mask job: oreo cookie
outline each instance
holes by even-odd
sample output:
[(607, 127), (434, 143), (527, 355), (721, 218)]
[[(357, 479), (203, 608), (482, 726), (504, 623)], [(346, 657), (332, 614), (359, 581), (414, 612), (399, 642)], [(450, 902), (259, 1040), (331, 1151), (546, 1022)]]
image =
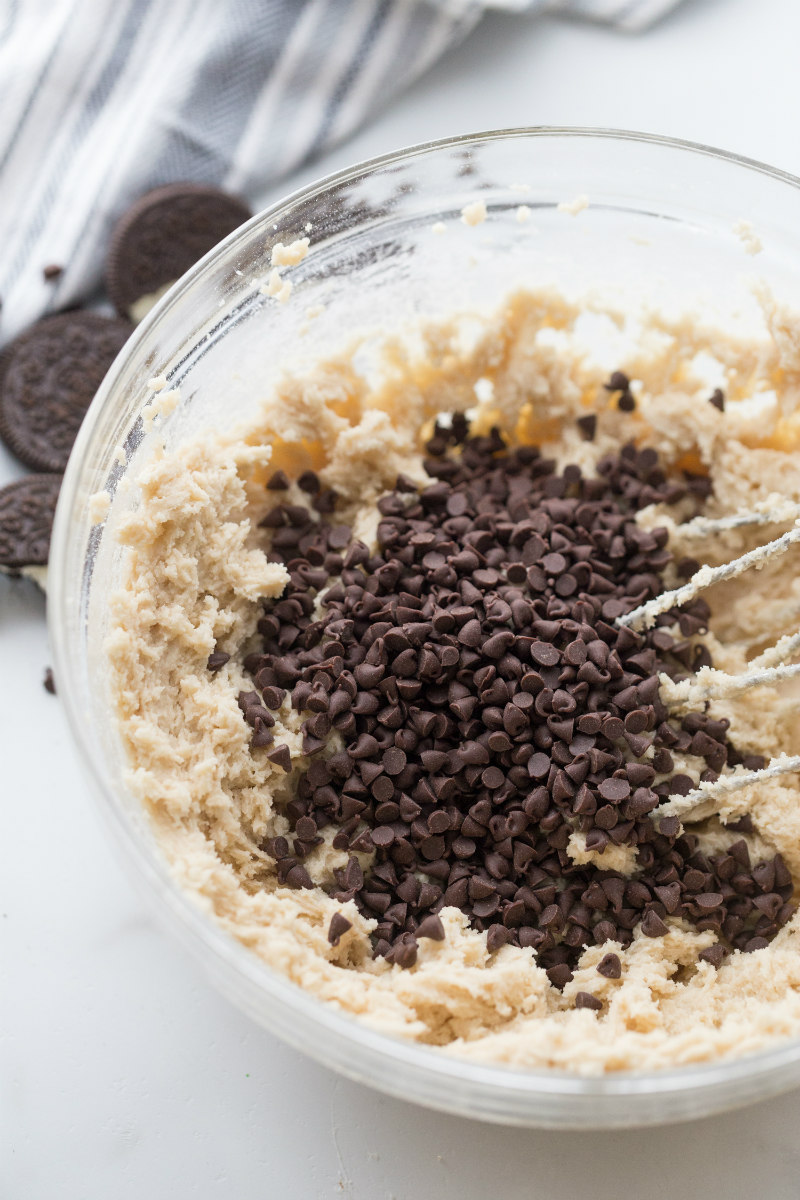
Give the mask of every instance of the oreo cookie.
[(92, 312), (71, 311), (46, 318), (23, 332), (0, 353), (0, 436), (19, 459), (35, 471), (63, 473), (72, 446), (86, 411), (109, 367), (132, 331), (130, 324), (117, 318), (108, 318)]
[(0, 569), (15, 572), (26, 567), (41, 567), (47, 565), (53, 519), (62, 479), (60, 474), (31, 474), (0, 489)]
[(113, 231), (106, 264), (106, 285), (111, 300), (119, 313), (134, 320), (141, 319), (156, 297), (179, 278), (222, 239), (250, 218), (251, 212), (241, 200), (213, 187), (189, 183), (174, 183), (149, 191), (121, 217)]

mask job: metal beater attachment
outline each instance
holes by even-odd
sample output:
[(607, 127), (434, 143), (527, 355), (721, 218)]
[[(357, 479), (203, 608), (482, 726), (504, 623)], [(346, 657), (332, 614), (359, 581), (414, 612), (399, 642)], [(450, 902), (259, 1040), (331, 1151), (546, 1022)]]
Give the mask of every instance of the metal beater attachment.
[(674, 607), (688, 603), (707, 587), (739, 576), (751, 567), (759, 567), (769, 559), (784, 554), (792, 544), (800, 541), (800, 518), (792, 529), (780, 537), (717, 567), (702, 566), (685, 585), (665, 592), (617, 619), (618, 624), (636, 630), (651, 628), (658, 616)]
[(673, 795), (655, 809), (653, 815), (659, 819), (674, 816), (683, 821), (690, 817), (695, 820), (703, 819), (720, 810), (729, 795), (746, 787), (764, 782), (790, 772), (800, 770), (800, 757), (782, 754), (770, 761), (768, 765), (758, 770), (741, 770), (722, 776), (715, 782), (703, 782), (685, 795)]
[(800, 674), (800, 664), (789, 664), (784, 661), (800, 651), (800, 633), (784, 636), (773, 646), (751, 661), (747, 672), (732, 674), (709, 667), (701, 667), (693, 678), (688, 678), (676, 683), (663, 673), (660, 677), (660, 693), (662, 701), (669, 707), (677, 710), (694, 708), (712, 699), (720, 699), (760, 684), (772, 684)]
[[(702, 591), (713, 584), (737, 577), (752, 567), (758, 569), (766, 562), (783, 554), (800, 539), (800, 506), (781, 497), (771, 497), (750, 510), (727, 517), (716, 519), (701, 516), (675, 528), (682, 538), (704, 537), (737, 528), (794, 521), (792, 529), (777, 538), (717, 567), (703, 566), (682, 586), (665, 592), (617, 619), (617, 625), (637, 630), (651, 628), (659, 615), (691, 601)], [(660, 675), (661, 700), (674, 711), (696, 708), (710, 700), (720, 699), (762, 684), (773, 684), (800, 674), (800, 663), (786, 663), (786, 659), (800, 652), (800, 632), (784, 636), (751, 662), (746, 672), (733, 674), (703, 666), (694, 676), (676, 683), (665, 674)], [(704, 782), (685, 795), (672, 795), (654, 810), (653, 817), (700, 820), (720, 810), (729, 795), (741, 789), (800, 769), (800, 757), (781, 754), (759, 770), (736, 769), (715, 781)]]

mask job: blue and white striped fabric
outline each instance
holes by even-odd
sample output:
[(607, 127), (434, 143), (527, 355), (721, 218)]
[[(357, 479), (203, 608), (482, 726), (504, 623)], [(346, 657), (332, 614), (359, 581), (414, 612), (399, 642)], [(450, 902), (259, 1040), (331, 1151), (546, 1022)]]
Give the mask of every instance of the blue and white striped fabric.
[[(164, 182), (189, 179), (215, 184), (255, 201), (266, 185), (343, 138), (429, 67), (448, 48), (465, 36), (489, 8), (517, 12), (560, 12), (611, 22), (629, 30), (643, 28), (676, 4), (678, 0), (6, 0), (0, 8), (0, 291), (3, 303), (0, 337), (4, 340), (47, 311), (88, 299), (101, 283), (104, 248), (114, 219), (142, 192)], [(58, 263), (65, 271), (56, 284), (43, 281), (42, 268)]]

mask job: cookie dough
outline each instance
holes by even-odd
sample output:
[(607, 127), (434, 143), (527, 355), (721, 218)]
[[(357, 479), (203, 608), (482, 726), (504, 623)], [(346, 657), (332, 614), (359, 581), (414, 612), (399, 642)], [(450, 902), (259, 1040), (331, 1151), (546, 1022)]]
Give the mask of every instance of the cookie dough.
[[(623, 361), (602, 364), (581, 338), (581, 310), (549, 294), (515, 294), (468, 344), (458, 317), (425, 330), (425, 356), (411, 360), (390, 346), (384, 384), (366, 383), (350, 350), (303, 379), (287, 377), (266, 403), (259, 423), (248, 430), (199, 439), (175, 454), (155, 453), (137, 479), (139, 504), (115, 529), (124, 554), (107, 643), (112, 698), (129, 762), (129, 786), (147, 810), (177, 880), (220, 927), (306, 991), (382, 1032), (439, 1047), (442, 1053), (524, 1067), (553, 1067), (583, 1074), (663, 1068), (752, 1052), (800, 1030), (800, 919), (794, 917), (764, 950), (729, 955), (718, 969), (697, 957), (716, 937), (670, 917), (665, 937), (636, 936), (626, 950), (612, 942), (587, 948), (564, 990), (552, 987), (532, 950), (506, 945), (492, 953), (458, 908), (443, 908), (444, 940), (421, 939), (417, 963), (408, 970), (371, 956), (368, 923), (352, 902), (341, 904), (322, 890), (281, 886), (263, 843), (290, 828), (282, 810), (304, 760), (299, 715), (284, 700), (273, 733), (291, 751), (292, 773), (250, 746), (251, 733), (236, 698), (253, 683), (241, 668), (242, 650), (253, 644), (261, 597), (279, 596), (288, 579), (284, 565), (267, 561), (259, 521), (272, 503), (264, 484), (277, 469), (294, 481), (309, 468), (340, 497), (337, 515), (361, 541), (374, 544), (380, 498), (402, 474), (423, 485), (422, 445), (437, 414), (470, 410), (475, 431), (499, 425), (513, 444), (534, 443), (562, 466), (577, 462), (585, 472), (627, 440), (656, 447), (666, 465), (710, 476), (714, 492), (704, 511), (714, 518), (781, 497), (800, 502), (800, 326), (766, 301), (769, 341), (726, 340), (693, 321), (640, 328)], [(713, 613), (707, 642), (717, 668), (734, 673), (797, 625), (800, 591), (792, 551), (754, 573), (717, 585), (706, 595)], [(800, 879), (800, 780), (789, 773), (727, 795), (720, 812), (690, 826), (709, 854), (744, 836), (755, 859), (780, 852), (794, 879)], [(741, 752), (769, 756), (800, 751), (791, 682), (712, 700), (709, 712), (731, 720), (729, 736)], [(714, 565), (792, 527), (784, 513), (775, 525), (733, 528), (682, 542), (680, 507), (641, 510), (640, 524), (669, 527), (671, 552)], [(314, 883), (327, 883), (349, 857), (326, 838), (303, 862)], [(635, 411), (621, 411), (602, 383), (621, 364), (632, 381)], [(619, 978), (596, 969), (609, 952), (620, 958)], [(576, 421), (597, 413), (595, 440), (587, 441)], [(337, 912), (351, 923), (332, 942), (327, 935)], [(622, 846), (612, 866), (623, 873), (634, 865)], [(725, 827), (748, 814), (753, 830), (742, 834)], [(600, 1010), (575, 1003), (582, 991), (602, 1001)], [(726, 391), (724, 411), (707, 399), (719, 385)], [(689, 757), (675, 769), (699, 777)], [(211, 653), (232, 656), (209, 671)], [(293, 481), (288, 504), (305, 500)], [(570, 852), (588, 855), (577, 838)]]

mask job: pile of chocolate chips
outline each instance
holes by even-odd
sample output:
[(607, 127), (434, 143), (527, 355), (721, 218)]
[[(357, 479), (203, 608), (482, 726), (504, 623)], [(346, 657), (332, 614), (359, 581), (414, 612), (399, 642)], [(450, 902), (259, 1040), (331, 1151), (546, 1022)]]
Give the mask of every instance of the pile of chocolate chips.
[[(718, 855), (705, 856), (675, 818), (651, 816), (664, 797), (694, 787), (688, 776), (674, 773), (673, 750), (705, 760), (703, 779), (715, 779), (725, 765), (762, 766), (762, 759), (741, 757), (726, 737), (727, 723), (696, 711), (672, 720), (659, 698), (659, 671), (678, 679), (711, 659), (701, 641), (710, 613), (703, 599), (662, 615), (654, 629), (640, 634), (615, 625), (616, 617), (663, 591), (667, 531), (639, 528), (632, 515), (644, 505), (694, 494), (699, 508), (708, 492), (707, 479), (667, 479), (654, 449), (629, 446), (600, 461), (593, 479), (572, 464), (561, 472), (532, 445), (509, 450), (499, 432), (470, 438), (466, 419), (457, 413), (426, 445), (427, 487), (400, 476), (393, 491), (379, 500), (378, 551), (374, 554), (335, 519), (336, 496), (309, 471), (298, 479), (309, 505), (275, 504), (261, 523), (270, 531), (269, 557), (286, 563), (291, 579), (281, 599), (265, 601), (259, 627), (264, 649), (244, 659), (255, 689), (240, 694), (240, 705), (253, 731), (252, 744), (289, 771), (289, 748), (273, 744), (274, 713), (288, 692), (303, 721), (303, 745), (311, 760), (285, 809), (293, 834), (265, 842), (283, 884), (313, 887), (303, 861), (327, 826), (336, 826), (333, 846), (352, 852), (330, 891), (376, 921), (373, 952), (405, 968), (416, 961), (419, 937), (442, 939), (441, 907), (458, 906), (494, 952), (506, 943), (533, 948), (553, 985), (563, 987), (587, 944), (630, 943), (638, 923), (646, 936), (662, 937), (670, 914), (718, 937), (700, 956), (718, 967), (732, 947), (749, 951), (765, 946), (792, 913), (792, 879), (780, 856), (752, 866), (743, 838)], [(602, 852), (610, 844), (636, 847), (635, 876), (574, 862), (567, 849), (573, 834), (583, 834), (588, 849)], [(601, 974), (619, 976), (619, 958), (610, 952), (599, 963)], [(339, 914), (330, 939), (336, 943), (348, 922)], [(279, 492), (289, 481), (278, 471), (267, 486)], [(581, 994), (581, 1005), (600, 1007), (593, 995)], [(355, 852), (373, 855), (365, 870)]]

